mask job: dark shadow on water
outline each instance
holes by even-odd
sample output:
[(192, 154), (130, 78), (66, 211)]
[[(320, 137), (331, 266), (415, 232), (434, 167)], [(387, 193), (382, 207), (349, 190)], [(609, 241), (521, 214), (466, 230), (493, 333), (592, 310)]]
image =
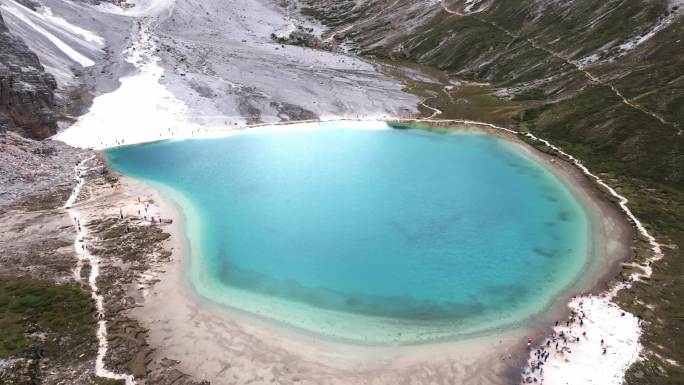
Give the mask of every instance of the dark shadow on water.
[[(314, 307), (363, 315), (393, 318), (398, 320), (417, 321), (456, 321), (479, 316), (491, 312), (512, 310), (518, 303), (523, 302), (529, 293), (525, 285), (500, 285), (490, 286), (482, 290), (482, 298), (476, 296), (469, 302), (439, 302), (419, 299), (408, 296), (376, 296), (357, 293), (346, 293), (318, 287), (307, 287), (296, 281), (274, 279), (263, 274), (244, 270), (225, 261), (217, 278), (224, 285), (238, 288), (261, 294), (306, 304)], [(486, 304), (481, 300), (486, 298)]]
[(552, 258), (558, 256), (558, 251), (556, 250), (547, 250), (541, 247), (534, 247), (533, 250), (535, 254), (548, 258)]
[(404, 240), (407, 244), (411, 244), (423, 241), (427, 239), (434, 240), (445, 239), (443, 235), (450, 232), (453, 226), (463, 219), (463, 214), (459, 211), (455, 211), (451, 213), (446, 213), (442, 216), (433, 218), (428, 225), (420, 229), (412, 229), (398, 221), (394, 221), (390, 222), (390, 226), (396, 233), (401, 235)]

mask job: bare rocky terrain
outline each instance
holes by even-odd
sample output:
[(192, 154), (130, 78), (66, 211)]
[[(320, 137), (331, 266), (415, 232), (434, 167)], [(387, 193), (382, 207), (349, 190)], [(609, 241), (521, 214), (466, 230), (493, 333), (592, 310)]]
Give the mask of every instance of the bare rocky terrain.
[(204, 124), (247, 124), (339, 116), (411, 116), (419, 99), (402, 91), (401, 83), (377, 72), (372, 65), (355, 57), (300, 46), (280, 44), (271, 36), (285, 34), (289, 31), (320, 31), (322, 27), (318, 23), (290, 13), (276, 3), (238, 0), (222, 1), (190, 1), (176, 2), (170, 13), (149, 24), (149, 33), (159, 41), (158, 47), (162, 65), (167, 69), (163, 83), (188, 105), (190, 115)]
[(47, 73), (39, 61), (37, 55), (31, 51), (23, 41), (9, 32), (0, 14), (0, 132), (9, 130), (18, 131), (25, 136), (37, 139), (44, 139), (56, 133), (57, 129), (57, 120), (54, 108), (54, 93), (58, 85), (53, 76)]

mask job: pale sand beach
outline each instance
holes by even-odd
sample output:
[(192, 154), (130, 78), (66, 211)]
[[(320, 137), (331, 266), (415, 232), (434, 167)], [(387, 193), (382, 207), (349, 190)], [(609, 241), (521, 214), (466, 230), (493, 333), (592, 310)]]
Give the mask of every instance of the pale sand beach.
[(541, 349), (535, 347), (532, 352), (529, 367), (522, 377), (528, 381), (536, 379), (538, 383), (549, 384), (622, 384), (625, 370), (635, 361), (639, 359), (641, 350), (638, 340), (641, 333), (637, 317), (624, 311), (610, 301), (610, 296), (604, 293), (600, 295), (576, 296), (568, 306), (576, 316), (566, 320), (562, 320), (554, 328), (552, 335), (541, 341)]
[[(204, 378), (215, 383), (247, 383), (253, 380), (320, 384), (325, 383), (456, 383), (490, 384), (518, 382), (527, 358), (526, 342), (529, 337), (539, 342), (550, 333), (554, 320), (565, 319), (569, 311), (566, 306), (570, 294), (605, 290), (606, 281), (614, 276), (621, 260), (630, 256), (631, 230), (619, 211), (609, 204), (578, 169), (567, 163), (533, 149), (521, 143), (524, 149), (548, 165), (566, 181), (594, 216), (592, 222), (599, 227), (593, 230), (593, 234), (612, 234), (608, 237), (593, 238), (595, 266), (587, 266), (586, 272), (566, 295), (560, 295), (547, 311), (522, 325), (456, 340), (415, 345), (374, 347), (354, 345), (327, 340), (234, 310), (208, 303), (193, 293), (184, 274), (187, 270), (186, 240), (181, 209), (153, 188), (129, 178), (122, 178), (127, 195), (147, 197), (155, 202), (163, 218), (174, 218), (174, 224), (164, 226), (172, 235), (167, 244), (173, 253), (172, 262), (164, 265), (149, 277), (148, 282), (158, 282), (140, 289), (141, 305), (129, 314), (150, 330), (150, 343), (155, 350), (155, 360), (160, 361), (164, 358), (180, 361), (179, 369), (200, 379)], [(589, 372), (595, 369), (592, 365), (582, 369)], [(546, 377), (551, 380), (548, 366)], [(124, 210), (137, 210), (132, 206)]]

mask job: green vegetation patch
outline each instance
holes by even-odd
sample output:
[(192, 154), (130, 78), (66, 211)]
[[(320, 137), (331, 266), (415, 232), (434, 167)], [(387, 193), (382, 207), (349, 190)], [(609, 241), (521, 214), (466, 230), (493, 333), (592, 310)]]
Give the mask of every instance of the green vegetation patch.
[(607, 86), (596, 86), (587, 89), (575, 96), (556, 103), (529, 109), (517, 119), (520, 129), (530, 131), (561, 146), (565, 150), (581, 159), (595, 172), (606, 172), (618, 175), (631, 177), (682, 187), (684, 182), (684, 176), (681, 165), (684, 160), (684, 136), (678, 135), (676, 130), (658, 121), (645, 113), (625, 105)]
[(75, 285), (60, 285), (24, 278), (19, 279), (0, 279), (0, 331), (0, 359), (26, 351), (36, 342), (41, 342), (45, 355), (57, 359), (68, 358), (67, 351), (79, 357), (82, 353), (93, 354), (96, 348), (95, 337), (95, 307), (88, 293)]

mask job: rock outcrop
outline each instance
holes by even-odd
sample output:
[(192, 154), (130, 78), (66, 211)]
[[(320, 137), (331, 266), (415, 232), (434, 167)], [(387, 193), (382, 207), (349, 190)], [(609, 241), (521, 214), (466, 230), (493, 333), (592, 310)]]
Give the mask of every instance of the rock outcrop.
[(325, 43), (313, 33), (313, 29), (301, 26), (297, 26), (294, 30), (285, 35), (271, 34), (271, 38), (277, 43), (291, 45), (300, 46), (317, 49), (330, 49), (330, 43)]
[(47, 73), (39, 61), (37, 55), (28, 48), (24, 41), (10, 33), (0, 14), (0, 131), (15, 131), (26, 137), (37, 139), (44, 139), (56, 133), (57, 129), (57, 118), (54, 108), (55, 104), (54, 95), (57, 85), (53, 76)]

